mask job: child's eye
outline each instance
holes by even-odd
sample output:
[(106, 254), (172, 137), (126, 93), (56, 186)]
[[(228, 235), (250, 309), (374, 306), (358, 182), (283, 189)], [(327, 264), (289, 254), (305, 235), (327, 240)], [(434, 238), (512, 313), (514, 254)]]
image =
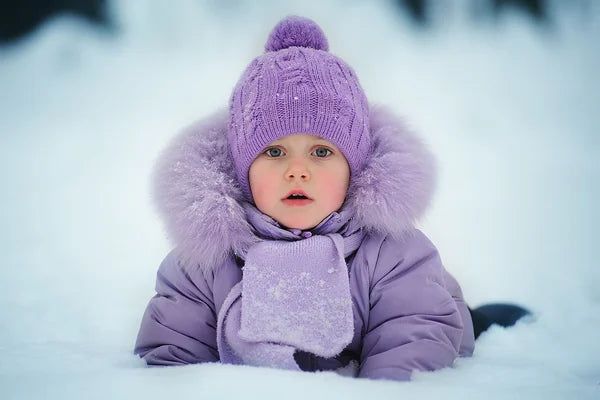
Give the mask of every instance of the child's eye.
[(321, 158), (327, 157), (328, 155), (332, 153), (332, 151), (326, 148), (322, 147), (320, 147), (313, 152), (313, 156), (314, 155)]
[(281, 156), (283, 152), (278, 148), (270, 148), (265, 151), (265, 152), (268, 156), (276, 158)]

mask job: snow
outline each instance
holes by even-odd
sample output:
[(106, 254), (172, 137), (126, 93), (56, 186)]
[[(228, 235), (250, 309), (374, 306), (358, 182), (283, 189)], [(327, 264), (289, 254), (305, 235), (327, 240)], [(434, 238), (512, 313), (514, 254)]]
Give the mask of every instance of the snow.
[[(0, 202), (0, 246), (5, 257), (0, 267), (0, 399), (46, 398), (162, 398), (174, 396), (228, 398), (436, 398), (600, 398), (600, 290), (600, 273), (595, 256), (600, 196), (600, 81), (596, 75), (600, 68), (600, 8), (596, 2), (561, 2), (552, 30), (537, 26), (518, 13), (488, 25), (470, 21), (463, 2), (437, 4), (438, 23), (428, 32), (414, 27), (387, 2), (249, 2), (178, 2), (179, 8), (165, 2), (128, 2), (123, 0), (110, 3), (118, 28), (111, 34), (68, 15), (54, 18), (22, 42), (0, 49), (0, 178), (4, 185)], [(295, 13), (313, 18), (325, 29), (332, 51), (353, 65), (371, 102), (385, 103), (404, 116), (412, 129), (420, 133), (437, 156), (440, 172), (438, 193), (421, 227), (437, 246), (447, 268), (456, 276), (470, 305), (502, 300), (523, 304), (534, 310), (536, 318), (510, 329), (492, 328), (477, 341), (474, 358), (457, 360), (454, 367), (431, 373), (417, 373), (411, 383), (351, 379), (330, 372), (306, 373), (247, 367), (210, 364), (173, 368), (144, 368), (143, 362), (131, 354), (142, 313), (153, 292), (156, 269), (170, 247), (149, 196), (149, 176), (159, 151), (178, 129), (226, 104), (232, 87), (249, 61), (262, 51), (268, 32), (282, 16)]]

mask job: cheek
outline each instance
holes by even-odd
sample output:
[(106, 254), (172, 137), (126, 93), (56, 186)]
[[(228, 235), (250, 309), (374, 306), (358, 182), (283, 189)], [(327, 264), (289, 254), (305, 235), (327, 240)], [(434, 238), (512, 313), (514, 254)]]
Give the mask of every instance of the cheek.
[(348, 186), (348, 178), (347, 174), (342, 173), (340, 174), (328, 174), (324, 175), (321, 181), (321, 189), (323, 193), (327, 194), (327, 199), (329, 204), (334, 207), (339, 207), (343, 202), (345, 198)]
[(251, 170), (249, 176), (250, 186), (253, 197), (256, 204), (258, 206), (272, 202), (272, 198), (276, 195), (276, 181), (274, 175), (274, 173), (267, 170)]

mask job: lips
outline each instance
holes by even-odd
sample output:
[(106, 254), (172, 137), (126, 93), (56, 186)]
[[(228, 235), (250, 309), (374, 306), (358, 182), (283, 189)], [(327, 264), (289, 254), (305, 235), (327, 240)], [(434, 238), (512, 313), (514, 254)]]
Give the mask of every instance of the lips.
[(294, 189), (287, 194), (282, 200), (283, 203), (289, 206), (302, 206), (307, 205), (313, 202), (313, 201), (303, 190), (299, 189)]
[(309, 199), (283, 199), (282, 201), (285, 205), (292, 206), (304, 206), (309, 204), (313, 202), (313, 200)]
[(303, 190), (299, 189), (295, 189), (291, 191), (281, 200), (287, 200), (285, 199), (292, 200), (312, 200)]

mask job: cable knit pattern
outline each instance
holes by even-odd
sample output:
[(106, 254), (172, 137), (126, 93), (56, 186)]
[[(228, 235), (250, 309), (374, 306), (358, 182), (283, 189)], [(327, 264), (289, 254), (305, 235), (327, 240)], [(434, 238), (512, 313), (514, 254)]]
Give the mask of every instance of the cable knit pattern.
[(267, 52), (253, 60), (245, 70), (233, 91), (230, 101), (230, 115), (228, 136), (229, 150), (235, 165), (238, 180), (245, 198), (252, 199), (248, 181), (248, 170), (255, 157), (271, 142), (285, 136), (298, 133), (308, 133), (322, 137), (332, 142), (342, 151), (350, 166), (351, 174), (356, 175), (364, 165), (370, 146), (368, 102), (353, 69), (338, 57), (323, 50), (328, 48), (324, 34), (313, 21), (299, 17), (290, 17), (280, 22), (272, 32), (266, 46)]

